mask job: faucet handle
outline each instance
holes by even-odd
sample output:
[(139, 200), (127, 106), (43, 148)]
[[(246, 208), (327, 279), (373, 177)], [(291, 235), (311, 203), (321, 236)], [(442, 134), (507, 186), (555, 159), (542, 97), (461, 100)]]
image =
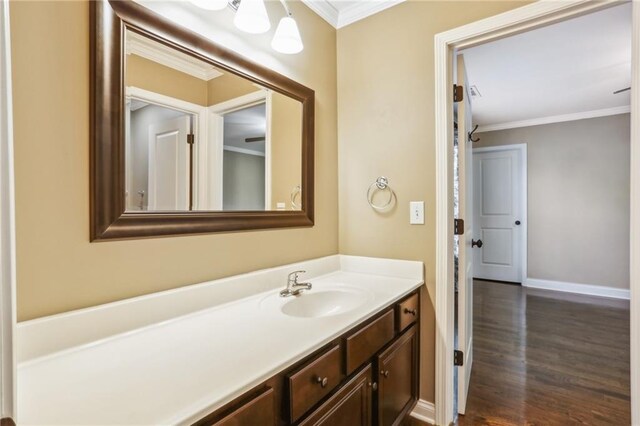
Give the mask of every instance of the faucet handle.
[(307, 273), (306, 272), (306, 270), (299, 270), (289, 273), (289, 278), (294, 277), (296, 279), (297, 279), (299, 274)]

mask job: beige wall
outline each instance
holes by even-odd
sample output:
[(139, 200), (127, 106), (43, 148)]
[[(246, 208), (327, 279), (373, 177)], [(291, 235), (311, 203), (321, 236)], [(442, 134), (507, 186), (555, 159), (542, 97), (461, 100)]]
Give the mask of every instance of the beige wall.
[[(338, 253), (337, 224), (336, 43), (336, 31), (302, 4), (294, 2), (291, 6), (301, 27), (315, 36), (305, 38), (305, 51), (299, 55), (274, 57), (269, 45), (270, 35), (254, 36), (235, 31), (233, 36), (246, 38), (246, 43), (258, 51), (266, 63), (277, 63), (277, 70), (316, 90), (316, 225), (312, 228), (247, 232), (98, 243), (89, 243), (89, 8), (87, 2), (14, 2), (10, 4), (13, 53), (13, 69), (17, 238), (18, 319), (24, 320), (204, 281), (243, 272)], [(264, 247), (260, 254), (247, 259), (246, 252), (249, 247)], [(220, 18), (222, 28), (228, 18), (223, 14)], [(275, 13), (281, 5), (268, 5)], [(209, 25), (219, 25), (213, 17)]]
[(150, 91), (203, 106), (208, 106), (208, 86), (206, 81), (168, 67), (134, 54), (126, 55), (126, 74), (125, 85), (137, 87)]
[(208, 106), (214, 105), (226, 101), (261, 90), (250, 81), (230, 73), (224, 73), (223, 75), (210, 80), (207, 83)]
[(476, 147), (526, 143), (528, 152), (528, 277), (540, 279), (623, 288), (629, 288), (629, 270), (630, 114), (490, 132), (479, 134), (480, 140)]
[[(276, 209), (277, 202), (285, 202), (287, 209), (291, 209), (291, 194), (294, 187), (301, 184), (302, 165), (301, 161), (302, 155), (302, 103), (277, 93), (272, 93), (272, 102), (271, 153), (271, 209)], [(301, 200), (297, 195), (296, 202), (300, 204)]]
[[(434, 402), (434, 353), (435, 337), (433, 304), (435, 300), (435, 220), (433, 207), (435, 202), (434, 69), (433, 36), (437, 33), (520, 6), (526, 2), (490, 1), (408, 1), (371, 17), (338, 30), (338, 90), (340, 206), (340, 253), (419, 260), (425, 262), (427, 291), (423, 293), (421, 385), (421, 398)], [(368, 206), (365, 196), (368, 186), (380, 175), (388, 176), (398, 198), (397, 208), (386, 214), (378, 214)], [(425, 200), (425, 226), (409, 225), (408, 203), (412, 200)]]

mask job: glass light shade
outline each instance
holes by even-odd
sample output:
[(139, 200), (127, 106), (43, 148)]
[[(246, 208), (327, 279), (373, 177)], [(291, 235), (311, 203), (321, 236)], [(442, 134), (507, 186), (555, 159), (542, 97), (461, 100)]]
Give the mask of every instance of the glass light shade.
[(267, 32), (270, 28), (270, 21), (263, 0), (241, 0), (240, 5), (237, 11), (234, 19), (234, 23), (237, 28), (248, 33), (257, 34)]
[(298, 27), (296, 22), (292, 17), (288, 16), (280, 20), (273, 39), (271, 45), (273, 49), (281, 53), (288, 54), (295, 54), (301, 52), (303, 49), (303, 45)]
[(228, 0), (190, 0), (191, 3), (200, 8), (207, 10), (215, 10), (215, 11), (224, 9), (228, 4)]

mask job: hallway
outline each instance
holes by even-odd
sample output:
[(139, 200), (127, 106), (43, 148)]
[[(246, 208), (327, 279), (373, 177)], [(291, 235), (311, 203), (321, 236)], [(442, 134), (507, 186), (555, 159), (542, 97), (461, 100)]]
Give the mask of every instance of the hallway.
[(474, 280), (474, 358), (466, 416), (459, 416), (458, 425), (559, 425), (578, 424), (601, 425), (630, 425), (629, 344), (629, 314), (628, 301), (608, 299), (529, 289), (514, 285)]

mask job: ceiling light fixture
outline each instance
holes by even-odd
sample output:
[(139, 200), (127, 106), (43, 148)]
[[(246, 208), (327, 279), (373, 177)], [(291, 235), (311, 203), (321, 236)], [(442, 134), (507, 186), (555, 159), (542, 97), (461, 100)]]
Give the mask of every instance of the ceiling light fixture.
[(301, 52), (303, 49), (303, 45), (298, 27), (296, 22), (293, 18), (291, 13), (283, 0), (281, 0), (287, 14), (287, 15), (280, 20), (273, 39), (271, 45), (273, 49), (281, 53), (288, 54), (295, 54)]
[(242, 0), (240, 3), (234, 19), (234, 23), (237, 28), (248, 33), (255, 34), (259, 34), (267, 32), (271, 26), (264, 2), (263, 0)]
[[(235, 11), (234, 23), (237, 28), (245, 32), (253, 34), (259, 34), (267, 32), (271, 27), (264, 0), (189, 0), (192, 4), (206, 10), (221, 10), (227, 5)], [(300, 52), (304, 49), (298, 26), (284, 0), (280, 0), (286, 12), (286, 16), (281, 19), (278, 25), (271, 43), (272, 48), (278, 52), (286, 54), (295, 54)]]

